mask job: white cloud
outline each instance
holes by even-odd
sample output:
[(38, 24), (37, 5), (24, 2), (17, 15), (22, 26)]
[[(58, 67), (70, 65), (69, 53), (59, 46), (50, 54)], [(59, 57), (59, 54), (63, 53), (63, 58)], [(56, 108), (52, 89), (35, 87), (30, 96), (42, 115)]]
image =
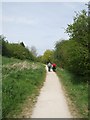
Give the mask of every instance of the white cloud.
[(37, 23), (34, 19), (30, 19), (29, 17), (29, 19), (24, 17), (20, 17), (8, 16), (3, 16), (3, 22), (8, 22), (12, 23), (19, 24), (31, 25), (35, 25)]

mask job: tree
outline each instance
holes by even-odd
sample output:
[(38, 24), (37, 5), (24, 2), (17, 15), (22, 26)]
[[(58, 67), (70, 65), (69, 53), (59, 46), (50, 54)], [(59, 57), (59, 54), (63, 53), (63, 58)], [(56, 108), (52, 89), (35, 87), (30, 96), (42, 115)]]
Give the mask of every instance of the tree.
[(7, 47), (9, 43), (8, 42), (6, 39), (6, 37), (2, 35), (0, 35), (1, 47), (3, 57), (4, 56), (10, 57), (8, 56), (10, 56), (10, 52)]
[(39, 62), (43, 62), (42, 59), (42, 55), (38, 55), (40, 56), (37, 56), (37, 61)]
[(65, 63), (67, 58), (66, 49), (67, 45), (66, 45), (68, 41), (67, 40), (63, 40), (61, 41), (57, 41), (55, 47), (54, 57), (55, 57), (57, 65), (64, 68), (65, 67)]
[(54, 52), (51, 50), (46, 50), (43, 55), (42, 57), (42, 61), (45, 63), (50, 62), (48, 61), (53, 62), (53, 56)]
[(84, 47), (88, 47), (88, 19), (87, 12), (85, 10), (81, 10), (83, 11), (76, 13), (76, 17), (75, 15), (73, 24), (68, 25), (67, 29), (66, 30), (66, 31), (70, 37), (72, 39), (78, 42), (78, 44), (82, 44)]
[(90, 34), (88, 30), (89, 25), (88, 24), (88, 19), (90, 20), (87, 15), (85, 10), (82, 11), (75, 14), (77, 15), (74, 18), (74, 20), (73, 24), (68, 25), (67, 29), (66, 30), (66, 31), (70, 37), (70, 39), (66, 41), (65, 40), (60, 42), (60, 41), (57, 42), (55, 48), (55, 57), (58, 63), (58, 65), (62, 64), (64, 68), (72, 72), (77, 75), (82, 76), (83, 76), (83, 79), (84, 77), (86, 82), (89, 78), (88, 75), (90, 72), (89, 70), (90, 64), (89, 60), (90, 62), (89, 53), (90, 55), (89, 48), (90, 50), (89, 46), (89, 42), (90, 43), (88, 39), (89, 36), (90, 38)]
[(25, 47), (24, 43), (22, 42), (19, 44), (24, 47)]

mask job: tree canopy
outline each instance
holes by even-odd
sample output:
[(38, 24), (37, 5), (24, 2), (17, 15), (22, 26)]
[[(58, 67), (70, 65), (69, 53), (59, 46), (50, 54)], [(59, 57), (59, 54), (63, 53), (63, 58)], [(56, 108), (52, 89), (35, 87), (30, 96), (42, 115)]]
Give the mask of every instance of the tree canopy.
[(69, 40), (58, 41), (55, 46), (55, 50), (54, 54), (56, 61), (57, 59), (57, 63), (60, 67), (60, 65), (64, 68), (74, 73), (75, 74), (83, 76), (87, 77), (86, 78), (86, 80), (90, 79), (88, 77), (90, 64), (89, 61), (89, 51), (88, 47), (89, 49), (88, 33), (88, 26), (89, 28), (88, 20), (89, 18), (85, 10), (81, 10), (83, 11), (76, 13), (76, 15), (73, 20), (73, 23), (69, 25), (68, 26), (66, 29), (66, 34), (67, 32), (70, 38)]
[(53, 54), (54, 52), (53, 51), (48, 49), (48, 50), (45, 51), (43, 56), (42, 57), (42, 61), (45, 63), (49, 62), (53, 62)]

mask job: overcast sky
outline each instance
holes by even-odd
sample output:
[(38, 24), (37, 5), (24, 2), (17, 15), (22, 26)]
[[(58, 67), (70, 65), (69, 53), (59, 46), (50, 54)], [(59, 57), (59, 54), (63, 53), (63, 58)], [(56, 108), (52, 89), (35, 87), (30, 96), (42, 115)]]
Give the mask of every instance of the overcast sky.
[(54, 46), (57, 40), (58, 41), (60, 39), (68, 39), (68, 36), (65, 32), (64, 28), (68, 27), (67, 26), (67, 24), (71, 24), (73, 22), (73, 18), (75, 15), (75, 11), (80, 11), (84, 9), (87, 9), (87, 7), (84, 2), (3, 2), (2, 5), (2, 30), (4, 36), (6, 36), (7, 40), (10, 42), (19, 42), (23, 41), (25, 45), (29, 47), (34, 46), (36, 47), (38, 54), (39, 55), (43, 54), (43, 52), (47, 49), (54, 49)]

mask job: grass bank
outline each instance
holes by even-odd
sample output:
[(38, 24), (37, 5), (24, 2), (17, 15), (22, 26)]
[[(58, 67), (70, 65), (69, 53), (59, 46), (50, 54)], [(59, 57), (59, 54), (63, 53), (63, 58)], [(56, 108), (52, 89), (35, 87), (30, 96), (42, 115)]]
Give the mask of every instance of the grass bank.
[(58, 68), (57, 71), (57, 75), (59, 76), (60, 80), (62, 83), (62, 84), (64, 87), (67, 98), (70, 98), (69, 104), (72, 111), (72, 114), (77, 117), (80, 118), (88, 118), (88, 84), (83, 82), (81, 82), (81, 79), (83, 78), (75, 76), (70, 73), (67, 71), (63, 69)]
[(2, 59), (2, 65), (11, 64), (13, 64), (17, 62), (20, 62), (21, 60), (13, 58), (14, 57), (11, 58), (5, 57), (0, 58)]
[(39, 63), (29, 62), (30, 61), (25, 61), (15, 60), (17, 59), (10, 60), (10, 58), (4, 58), (2, 62), (3, 62), (2, 71), (2, 101), (3, 99), (2, 106), (2, 117), (5, 118), (12, 118), (15, 114), (17, 115), (21, 112), (22, 106), (25, 101), (28, 97), (31, 98), (32, 103), (33, 101), (38, 94), (39, 94), (39, 90), (42, 86), (45, 79), (45, 75), (46, 75), (45, 69), (43, 65)]

